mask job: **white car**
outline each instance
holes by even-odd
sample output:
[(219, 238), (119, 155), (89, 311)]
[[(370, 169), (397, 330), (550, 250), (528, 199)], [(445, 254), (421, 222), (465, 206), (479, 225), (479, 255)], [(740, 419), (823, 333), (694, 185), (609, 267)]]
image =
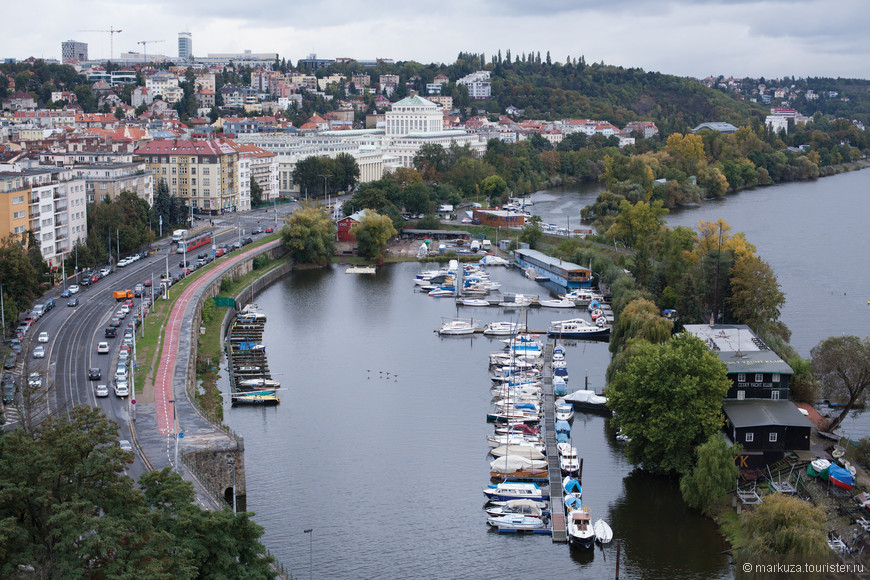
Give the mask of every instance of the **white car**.
[(109, 346), (108, 342), (99, 342), (97, 348), (97, 353), (100, 354), (108, 354), (109, 352)]
[(111, 273), (109, 269), (108, 268), (104, 268), (100, 270), (100, 273), (101, 277), (105, 277), (109, 275)]
[(70, 285), (68, 289), (71, 295), (72, 294), (76, 294), (78, 293), (80, 289), (79, 285)]
[(124, 314), (125, 315), (130, 312), (130, 307), (125, 304), (123, 305), (122, 305), (120, 309)]
[(126, 381), (117, 380), (115, 386), (115, 391), (116, 397), (121, 398), (126, 398), (129, 394), (129, 388)]
[(122, 309), (117, 311), (114, 316), (118, 318), (120, 320), (124, 319), (126, 315), (129, 310), (129, 307), (126, 311)]
[(45, 343), (49, 342), (49, 334), (46, 332), (41, 332), (38, 337), (38, 342), (41, 343)]
[(95, 388), (95, 397), (108, 397), (109, 391), (107, 385), (103, 384), (98, 384)]
[(28, 381), (28, 385), (32, 388), (38, 388), (42, 386), (42, 379), (38, 372), (34, 372), (29, 374)]
[(43, 346), (38, 346), (34, 348), (33, 353), (33, 358), (44, 358), (45, 356), (45, 350)]
[(119, 441), (119, 445), (121, 450), (127, 452), (133, 452), (133, 447), (129, 440), (123, 439)]

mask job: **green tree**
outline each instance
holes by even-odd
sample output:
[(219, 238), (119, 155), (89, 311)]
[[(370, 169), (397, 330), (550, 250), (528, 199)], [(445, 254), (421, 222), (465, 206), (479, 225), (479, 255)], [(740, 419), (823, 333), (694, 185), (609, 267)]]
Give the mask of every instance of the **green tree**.
[(501, 200), (502, 195), (507, 189), (507, 183), (499, 175), (492, 175), (484, 179), (479, 189), (486, 197), (492, 206), (497, 205)]
[(352, 227), (350, 232), (356, 240), (359, 253), (371, 260), (376, 260), (381, 258), (389, 240), (398, 233), (392, 221), (389, 216), (380, 215), (376, 212), (367, 212), (360, 222)]
[(780, 309), (785, 303), (785, 295), (781, 290), (774, 272), (768, 263), (754, 254), (743, 254), (736, 259), (730, 270), (731, 293), (727, 300), (732, 315), (737, 322), (748, 325), (757, 332), (773, 331), (787, 341), (788, 337), (780, 335), (785, 326), (779, 323)]
[(861, 339), (856, 336), (838, 336), (825, 339), (811, 349), (812, 368), (821, 385), (822, 394), (826, 397), (845, 402), (840, 413), (828, 426), (828, 431), (833, 432), (841, 423), (853, 408), (866, 406), (870, 397), (870, 338)]
[(262, 188), (252, 175), (250, 179), (251, 201), (251, 206), (256, 207), (262, 204), (263, 200), (262, 196), (263, 192)]
[(630, 302), (621, 312), (614, 323), (609, 346), (611, 352), (616, 352), (630, 339), (639, 338), (653, 344), (666, 342), (671, 336), (673, 329), (673, 322), (662, 316), (655, 304), (648, 300), (641, 298)]
[(628, 459), (650, 472), (684, 474), (694, 464), (694, 449), (721, 428), (724, 421), (721, 402), (731, 383), (727, 376), (725, 365), (696, 337), (683, 333), (660, 345), (641, 344), (630, 359), (625, 362), (625, 370), (617, 372), (607, 389), (609, 407), (615, 414), (614, 422), (630, 440), (626, 448)]
[(303, 203), (301, 208), (291, 214), (281, 232), (282, 242), (287, 248), (294, 261), (303, 264), (313, 264), (324, 265), (328, 263), (335, 252), (335, 226), (324, 208), (308, 203)]
[(714, 433), (708, 440), (696, 449), (697, 460), (691, 472), (683, 476), (680, 481), (680, 487), (683, 499), (688, 505), (709, 515), (711, 509), (715, 503), (723, 498), (733, 489), (738, 476), (738, 470), (735, 459), (739, 454), (741, 448), (739, 444), (729, 445), (725, 440), (722, 433)]
[(440, 181), (442, 173), (448, 169), (448, 156), (443, 146), (436, 144), (427, 143), (422, 145), (414, 156), (413, 161), (414, 166), (420, 173), (425, 181), (431, 183)]
[(414, 183), (406, 187), (404, 193), (404, 209), (412, 214), (424, 214), (429, 213), (431, 200), (430, 191), (429, 187), (421, 182)]
[(533, 216), (533, 218), (521, 231), (519, 236), (519, 240), (528, 244), (530, 248), (534, 249), (539, 240), (540, 241), (544, 234), (540, 224), (540, 218), (537, 216)]
[(315, 197), (324, 192), (325, 185), (323, 175), (325, 174), (324, 167), (324, 159), (316, 156), (311, 156), (301, 160), (297, 163), (293, 173), (293, 182), (300, 187), (300, 191)]
[(359, 166), (355, 158), (351, 155), (347, 153), (339, 153), (333, 160), (334, 164), (333, 185), (336, 191), (350, 191), (359, 182), (360, 172)]
[(800, 499), (786, 494), (773, 494), (765, 497), (763, 502), (743, 516), (743, 531), (747, 540), (740, 552), (740, 560), (748, 562), (804, 563), (825, 561), (831, 553), (827, 543), (826, 530), (826, 515), (822, 509)]
[(18, 236), (13, 235), (3, 239), (0, 243), (0, 278), (3, 282), (4, 299), (12, 298), (6, 308), (13, 307), (16, 311), (15, 320), (7, 316), (7, 323), (12, 324), (17, 318), (17, 312), (28, 308), (37, 294), (40, 282), (39, 274), (29, 258), (26, 250), (19, 242)]

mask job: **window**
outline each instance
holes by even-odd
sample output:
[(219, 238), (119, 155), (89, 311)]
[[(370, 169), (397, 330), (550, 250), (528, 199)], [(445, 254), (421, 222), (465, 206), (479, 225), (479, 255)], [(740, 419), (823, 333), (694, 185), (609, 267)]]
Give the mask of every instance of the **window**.
[(780, 391), (778, 390), (772, 390), (771, 393), (771, 399), (774, 400), (779, 400), (780, 398)]
[(774, 382), (776, 383), (780, 382), (780, 374), (778, 373), (773, 373), (772, 376), (772, 382)]
[(746, 375), (742, 373), (740, 374), (738, 374), (737, 382), (740, 383), (745, 383), (746, 381)]
[(107, 184), (103, 183), (101, 183), (100, 186), (100, 190), (106, 190), (107, 188)]
[(752, 432), (746, 432), (745, 435), (745, 442), (749, 443), (754, 441), (754, 433)]
[(19, 226), (14, 228), (13, 233), (17, 234), (21, 234), (25, 232), (27, 228), (25, 227), (27, 226)]
[(763, 382), (763, 374), (755, 374), (755, 381), (753, 382), (759, 383)]
[(18, 211), (13, 213), (13, 219), (21, 219), (25, 217), (26, 213), (23, 209), (22, 211)]
[(769, 434), (769, 442), (773, 443), (777, 442), (777, 438), (778, 434), (774, 432)]
[(745, 398), (745, 391), (743, 390), (738, 390), (737, 393), (737, 400), (744, 400)]
[(13, 198), (13, 204), (17, 204), (24, 203), (25, 197), (23, 196), (17, 196)]

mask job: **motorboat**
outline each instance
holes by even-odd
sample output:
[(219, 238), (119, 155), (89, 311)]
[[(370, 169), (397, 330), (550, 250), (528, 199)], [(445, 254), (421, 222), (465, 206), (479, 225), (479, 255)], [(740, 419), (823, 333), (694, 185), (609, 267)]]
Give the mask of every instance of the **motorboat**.
[(603, 519), (599, 518), (593, 526), (596, 541), (602, 544), (606, 544), (612, 541), (613, 535), (611, 527)]
[(580, 470), (580, 462), (576, 450), (573, 446), (569, 446), (567, 451), (564, 453), (560, 453), (560, 468), (563, 476), (579, 476)]
[(576, 304), (572, 300), (562, 299), (553, 299), (549, 300), (542, 300), (538, 302), (542, 307), (553, 308), (575, 308)]
[(500, 529), (521, 530), (532, 530), (544, 528), (544, 523), (542, 519), (521, 514), (511, 514), (503, 516), (495, 517), (490, 517), (486, 520), (489, 525)]
[(558, 375), (553, 375), (553, 390), (554, 396), (559, 397), (564, 397), (567, 393), (567, 388), (566, 377)]
[(531, 500), (522, 499), (520, 500), (512, 500), (505, 502), (499, 502), (501, 505), (492, 505), (485, 508), (489, 517), (498, 517), (511, 514), (521, 514), (530, 517), (535, 517), (540, 518), (544, 516), (547, 505), (546, 502), (538, 502)]
[(608, 338), (612, 329), (609, 325), (600, 326), (591, 323), (583, 318), (576, 318), (565, 320), (551, 322), (548, 332), (548, 336), (557, 338), (578, 339), (587, 339), (591, 340)]
[(565, 300), (570, 300), (574, 302), (575, 306), (587, 308), (593, 300), (601, 299), (601, 296), (587, 289), (575, 289), (559, 297)]
[(500, 457), (490, 462), (490, 472), (491, 478), (498, 479), (503, 479), (509, 476), (513, 481), (522, 480), (534, 480), (547, 481), (548, 477), (548, 466), (546, 460), (539, 460), (529, 459), (523, 456), (509, 455), (508, 456)]
[(553, 352), (552, 359), (554, 363), (557, 362), (565, 361), (565, 356), (566, 352), (563, 346), (555, 346)]
[(503, 445), (490, 450), (490, 454), (497, 458), (503, 457), (508, 455), (520, 457), (532, 460), (542, 460), (546, 457), (543, 451), (546, 448), (542, 445), (536, 445), (528, 444), (521, 444)]
[(572, 405), (567, 403), (556, 405), (555, 410), (555, 419), (563, 421), (572, 421), (574, 414), (574, 409)]
[(564, 399), (566, 403), (570, 404), (575, 408), (597, 411), (610, 411), (606, 405), (607, 401), (606, 397), (597, 394), (591, 390), (578, 390), (565, 396)]
[(443, 320), (441, 327), (437, 331), (439, 335), (446, 335), (450, 336), (457, 335), (466, 335), (475, 333), (476, 327), (471, 319), (453, 319)]
[(521, 433), (529, 435), (539, 435), (539, 428), (525, 423), (509, 423), (507, 424), (495, 426), (495, 434), (504, 434)]
[(490, 306), (489, 300), (483, 299), (463, 299), (457, 301), (457, 304), (468, 307), (486, 307)]
[(519, 499), (529, 499), (537, 501), (546, 500), (550, 499), (547, 490), (532, 482), (515, 482), (509, 481), (490, 485), (483, 489), (484, 495), (490, 500), (496, 500), (503, 501)]
[(560, 378), (566, 383), (568, 382), (569, 378), (567, 367), (554, 367), (553, 369), (554, 381), (556, 378)]
[(593, 547), (595, 538), (595, 534), (591, 520), (591, 516), (586, 505), (580, 509), (575, 510), (568, 514), (566, 529), (569, 545), (576, 548), (585, 549), (589, 549)]
[(525, 354), (521, 353), (497, 352), (495, 353), (490, 353), (489, 358), (490, 366), (497, 365), (508, 366), (517, 361), (533, 363), (538, 366), (543, 366), (543, 358), (534, 353)]
[(484, 327), (484, 334), (490, 336), (512, 336), (520, 333), (525, 332), (526, 328), (524, 324), (520, 323), (505, 321), (494, 321)]
[(562, 482), (562, 486), (565, 498), (565, 505), (567, 510), (571, 511), (581, 506), (578, 502), (569, 502), (568, 499), (572, 498), (579, 501), (582, 496), (582, 488), (579, 480), (571, 476), (565, 476)]
[(505, 423), (525, 423), (535, 425), (539, 423), (541, 419), (541, 415), (538, 413), (529, 412), (517, 410), (508, 410), (510, 411), (488, 413), (486, 417), (488, 422)]
[(274, 405), (280, 403), (280, 398), (276, 395), (274, 391), (258, 391), (254, 392), (236, 392), (231, 394), (231, 401), (232, 405), (244, 404), (259, 405)]
[(255, 378), (253, 379), (247, 379), (238, 381), (238, 386), (241, 388), (265, 388), (276, 389), (280, 387), (280, 383), (274, 380), (265, 378)]
[(432, 297), (440, 298), (441, 297), (450, 297), (455, 295), (455, 290), (443, 288), (439, 288), (441, 287), (429, 291), (428, 295)]
[(539, 300), (538, 296), (525, 295), (519, 294), (504, 294), (501, 301), (498, 306), (508, 308), (527, 307), (533, 304), (537, 304)]
[(490, 446), (494, 448), (504, 445), (522, 444), (527, 443), (541, 445), (543, 442), (538, 435), (530, 435), (519, 433), (514, 434), (496, 434), (485, 436)]

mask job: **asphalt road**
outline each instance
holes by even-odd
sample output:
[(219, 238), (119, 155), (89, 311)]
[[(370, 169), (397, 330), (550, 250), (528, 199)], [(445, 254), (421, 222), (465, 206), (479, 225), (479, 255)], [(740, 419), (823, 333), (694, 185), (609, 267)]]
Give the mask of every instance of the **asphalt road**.
[[(39, 416), (65, 414), (78, 405), (87, 405), (101, 408), (108, 417), (120, 425), (120, 438), (133, 441), (129, 427), (131, 397), (117, 398), (114, 393), (114, 372), (126, 324), (134, 319), (137, 310), (146, 298), (134, 298), (134, 306), (119, 328), (116, 338), (106, 338), (103, 333), (109, 321), (122, 304), (113, 298), (112, 291), (132, 288), (153, 276), (155, 295), (160, 293), (159, 277), (168, 267), (171, 277), (178, 273), (183, 256), (175, 253), (169, 254), (169, 242), (163, 241), (154, 246), (155, 254), (118, 269), (92, 285), (83, 287), (77, 295), (80, 303), (75, 307), (67, 307), (68, 299), (59, 297), (62, 288), (55, 288), (36, 302), (43, 302), (47, 298), (55, 298), (56, 306), (32, 325), (25, 339), (17, 373), (23, 381), (30, 372), (39, 372), (43, 378), (42, 396), (38, 399)], [(231, 243), (249, 235), (254, 228), (276, 227), (275, 211), (270, 209), (214, 217), (215, 243)], [(31, 354), (40, 332), (49, 333), (49, 342), (45, 344), (46, 356), (41, 359), (34, 359)], [(128, 467), (127, 473), (136, 480), (147, 468), (137, 453), (134, 463)], [(277, 224), (283, 223), (283, 217), (299, 206), (294, 203), (278, 206)], [(108, 397), (95, 397), (96, 384), (107, 384), (110, 393)], [(96, 381), (88, 380), (88, 368), (100, 368), (103, 377)], [(109, 354), (97, 354), (97, 344), (104, 341), (110, 344)], [(197, 221), (198, 227), (207, 222)]]

